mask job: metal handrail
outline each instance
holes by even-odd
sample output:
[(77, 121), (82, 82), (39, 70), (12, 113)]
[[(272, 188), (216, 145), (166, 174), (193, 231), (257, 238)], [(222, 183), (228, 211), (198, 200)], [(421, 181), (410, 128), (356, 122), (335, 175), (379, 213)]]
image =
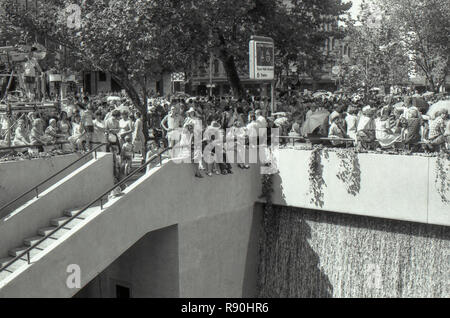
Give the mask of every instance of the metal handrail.
[(16, 146), (4, 147), (0, 147), (0, 151), (5, 151), (18, 149), (27, 148), (45, 147), (62, 145), (69, 144), (71, 143), (68, 141), (61, 141), (63, 142), (58, 142), (50, 144), (42, 144), (24, 145)]
[(68, 169), (80, 161), (84, 159), (93, 153), (94, 153), (94, 158), (97, 159), (97, 150), (106, 145), (106, 144), (103, 143), (101, 144), (82, 156), (70, 164), (54, 174), (27, 191), (8, 203), (4, 205), (0, 208), (0, 213), (5, 209), (13, 204), (30, 193), (34, 191), (36, 192), (36, 198), (40, 197), (39, 196), (38, 188), (47, 182)]
[(101, 209), (103, 209), (103, 197), (105, 196), (118, 187), (122, 186), (134, 176), (145, 168), (152, 163), (155, 159), (159, 158), (160, 164), (162, 166), (162, 160), (161, 156), (172, 148), (166, 148), (157, 154), (153, 155), (150, 159), (139, 168), (134, 171), (130, 174), (124, 179), (110, 188), (97, 198), (87, 205), (81, 210), (64, 222), (55, 229), (31, 246), (7, 263), (7, 264), (0, 268), (0, 273), (6, 269), (20, 259), (26, 255), (28, 264), (31, 264), (30, 257), (30, 252), (43, 242), (49, 238), (59, 230), (65, 227), (69, 223), (75, 219), (99, 201), (100, 201), (101, 205)]
[(296, 146), (295, 145), (295, 141), (297, 140), (298, 142), (299, 140), (304, 142), (319, 141), (336, 141), (351, 142), (355, 143), (357, 141), (356, 140), (349, 138), (340, 138), (320, 137), (307, 137), (299, 136), (301, 137), (287, 136), (279, 136), (279, 139), (285, 139), (292, 140), (292, 145)]

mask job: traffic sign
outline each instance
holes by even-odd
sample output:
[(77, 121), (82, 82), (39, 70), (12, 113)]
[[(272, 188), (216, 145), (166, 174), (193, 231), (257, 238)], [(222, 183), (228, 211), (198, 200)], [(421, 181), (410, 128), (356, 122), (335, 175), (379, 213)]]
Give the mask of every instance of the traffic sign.
[(274, 42), (272, 38), (264, 37), (252, 36), (249, 45), (249, 53), (250, 79), (263, 80), (274, 80), (274, 70), (275, 66), (274, 61)]
[(338, 66), (334, 66), (332, 69), (332, 74), (335, 75), (339, 75), (341, 71), (341, 68)]

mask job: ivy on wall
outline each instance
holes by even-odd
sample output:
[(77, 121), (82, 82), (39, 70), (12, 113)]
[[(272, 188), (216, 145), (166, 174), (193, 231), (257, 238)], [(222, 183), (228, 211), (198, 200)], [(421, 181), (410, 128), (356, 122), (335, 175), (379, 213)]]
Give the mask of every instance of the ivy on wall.
[(358, 154), (355, 150), (351, 149), (340, 149), (336, 151), (336, 155), (340, 160), (339, 171), (336, 175), (338, 179), (342, 181), (346, 187), (347, 192), (355, 197), (359, 193), (361, 186), (361, 173), (359, 161)]
[(315, 147), (312, 151), (309, 163), (309, 178), (310, 184), (309, 193), (312, 197), (310, 202), (318, 207), (322, 208), (324, 205), (324, 195), (323, 188), (326, 184), (323, 177), (323, 173), (322, 152), (327, 160), (328, 158), (328, 151), (323, 149), (322, 147)]
[(447, 193), (450, 188), (450, 183), (448, 177), (448, 166), (447, 162), (449, 159), (449, 155), (444, 153), (440, 153), (437, 157), (435, 175), (436, 173), (435, 183), (436, 189), (441, 198), (442, 202), (448, 204), (450, 203), (450, 201), (447, 197)]

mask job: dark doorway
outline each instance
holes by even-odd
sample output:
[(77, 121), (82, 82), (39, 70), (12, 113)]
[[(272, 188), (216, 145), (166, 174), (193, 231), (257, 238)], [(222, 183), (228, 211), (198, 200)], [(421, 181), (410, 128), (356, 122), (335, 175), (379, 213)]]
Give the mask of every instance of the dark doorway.
[(111, 77), (111, 91), (114, 92), (119, 92), (123, 89), (122, 88), (117, 82), (114, 78)]
[(116, 285), (116, 298), (130, 298), (130, 288), (125, 287), (120, 285)]
[(162, 80), (156, 82), (156, 92), (161, 96), (165, 95), (164, 94), (163, 80), (162, 82)]
[(84, 84), (84, 92), (89, 94), (90, 96), (91, 94), (91, 73), (87, 73), (86, 75), (85, 73)]

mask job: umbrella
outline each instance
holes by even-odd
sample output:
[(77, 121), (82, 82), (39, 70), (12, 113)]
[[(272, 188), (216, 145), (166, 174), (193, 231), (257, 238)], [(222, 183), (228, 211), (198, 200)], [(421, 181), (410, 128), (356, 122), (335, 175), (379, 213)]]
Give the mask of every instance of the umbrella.
[(442, 100), (444, 101), (439, 101), (439, 102), (435, 104), (430, 107), (427, 113), (427, 115), (431, 117), (431, 118), (435, 118), (435, 116), (437, 112), (442, 110), (447, 109), (448, 112), (450, 112), (450, 100)]
[(121, 112), (125, 112), (124, 111), (129, 113), (130, 112), (129, 107), (124, 105), (124, 104), (121, 105), (115, 109)]
[(289, 122), (288, 118), (284, 117), (283, 117), (276, 119), (274, 122), (274, 124), (278, 127), (279, 127), (289, 124)]
[(109, 96), (107, 99), (108, 102), (113, 101), (120, 101), (121, 99), (120, 97), (116, 96)]
[(187, 98), (192, 97), (186, 93), (182, 92), (176, 92), (173, 96), (177, 98)]
[(332, 93), (320, 91), (315, 93), (314, 92), (313, 97), (316, 98), (324, 96), (330, 96), (331, 94)]
[(302, 135), (306, 136), (306, 135), (310, 134), (319, 127), (326, 121), (328, 121), (329, 113), (328, 111), (320, 111), (312, 114), (304, 123), (301, 130), (302, 134)]

